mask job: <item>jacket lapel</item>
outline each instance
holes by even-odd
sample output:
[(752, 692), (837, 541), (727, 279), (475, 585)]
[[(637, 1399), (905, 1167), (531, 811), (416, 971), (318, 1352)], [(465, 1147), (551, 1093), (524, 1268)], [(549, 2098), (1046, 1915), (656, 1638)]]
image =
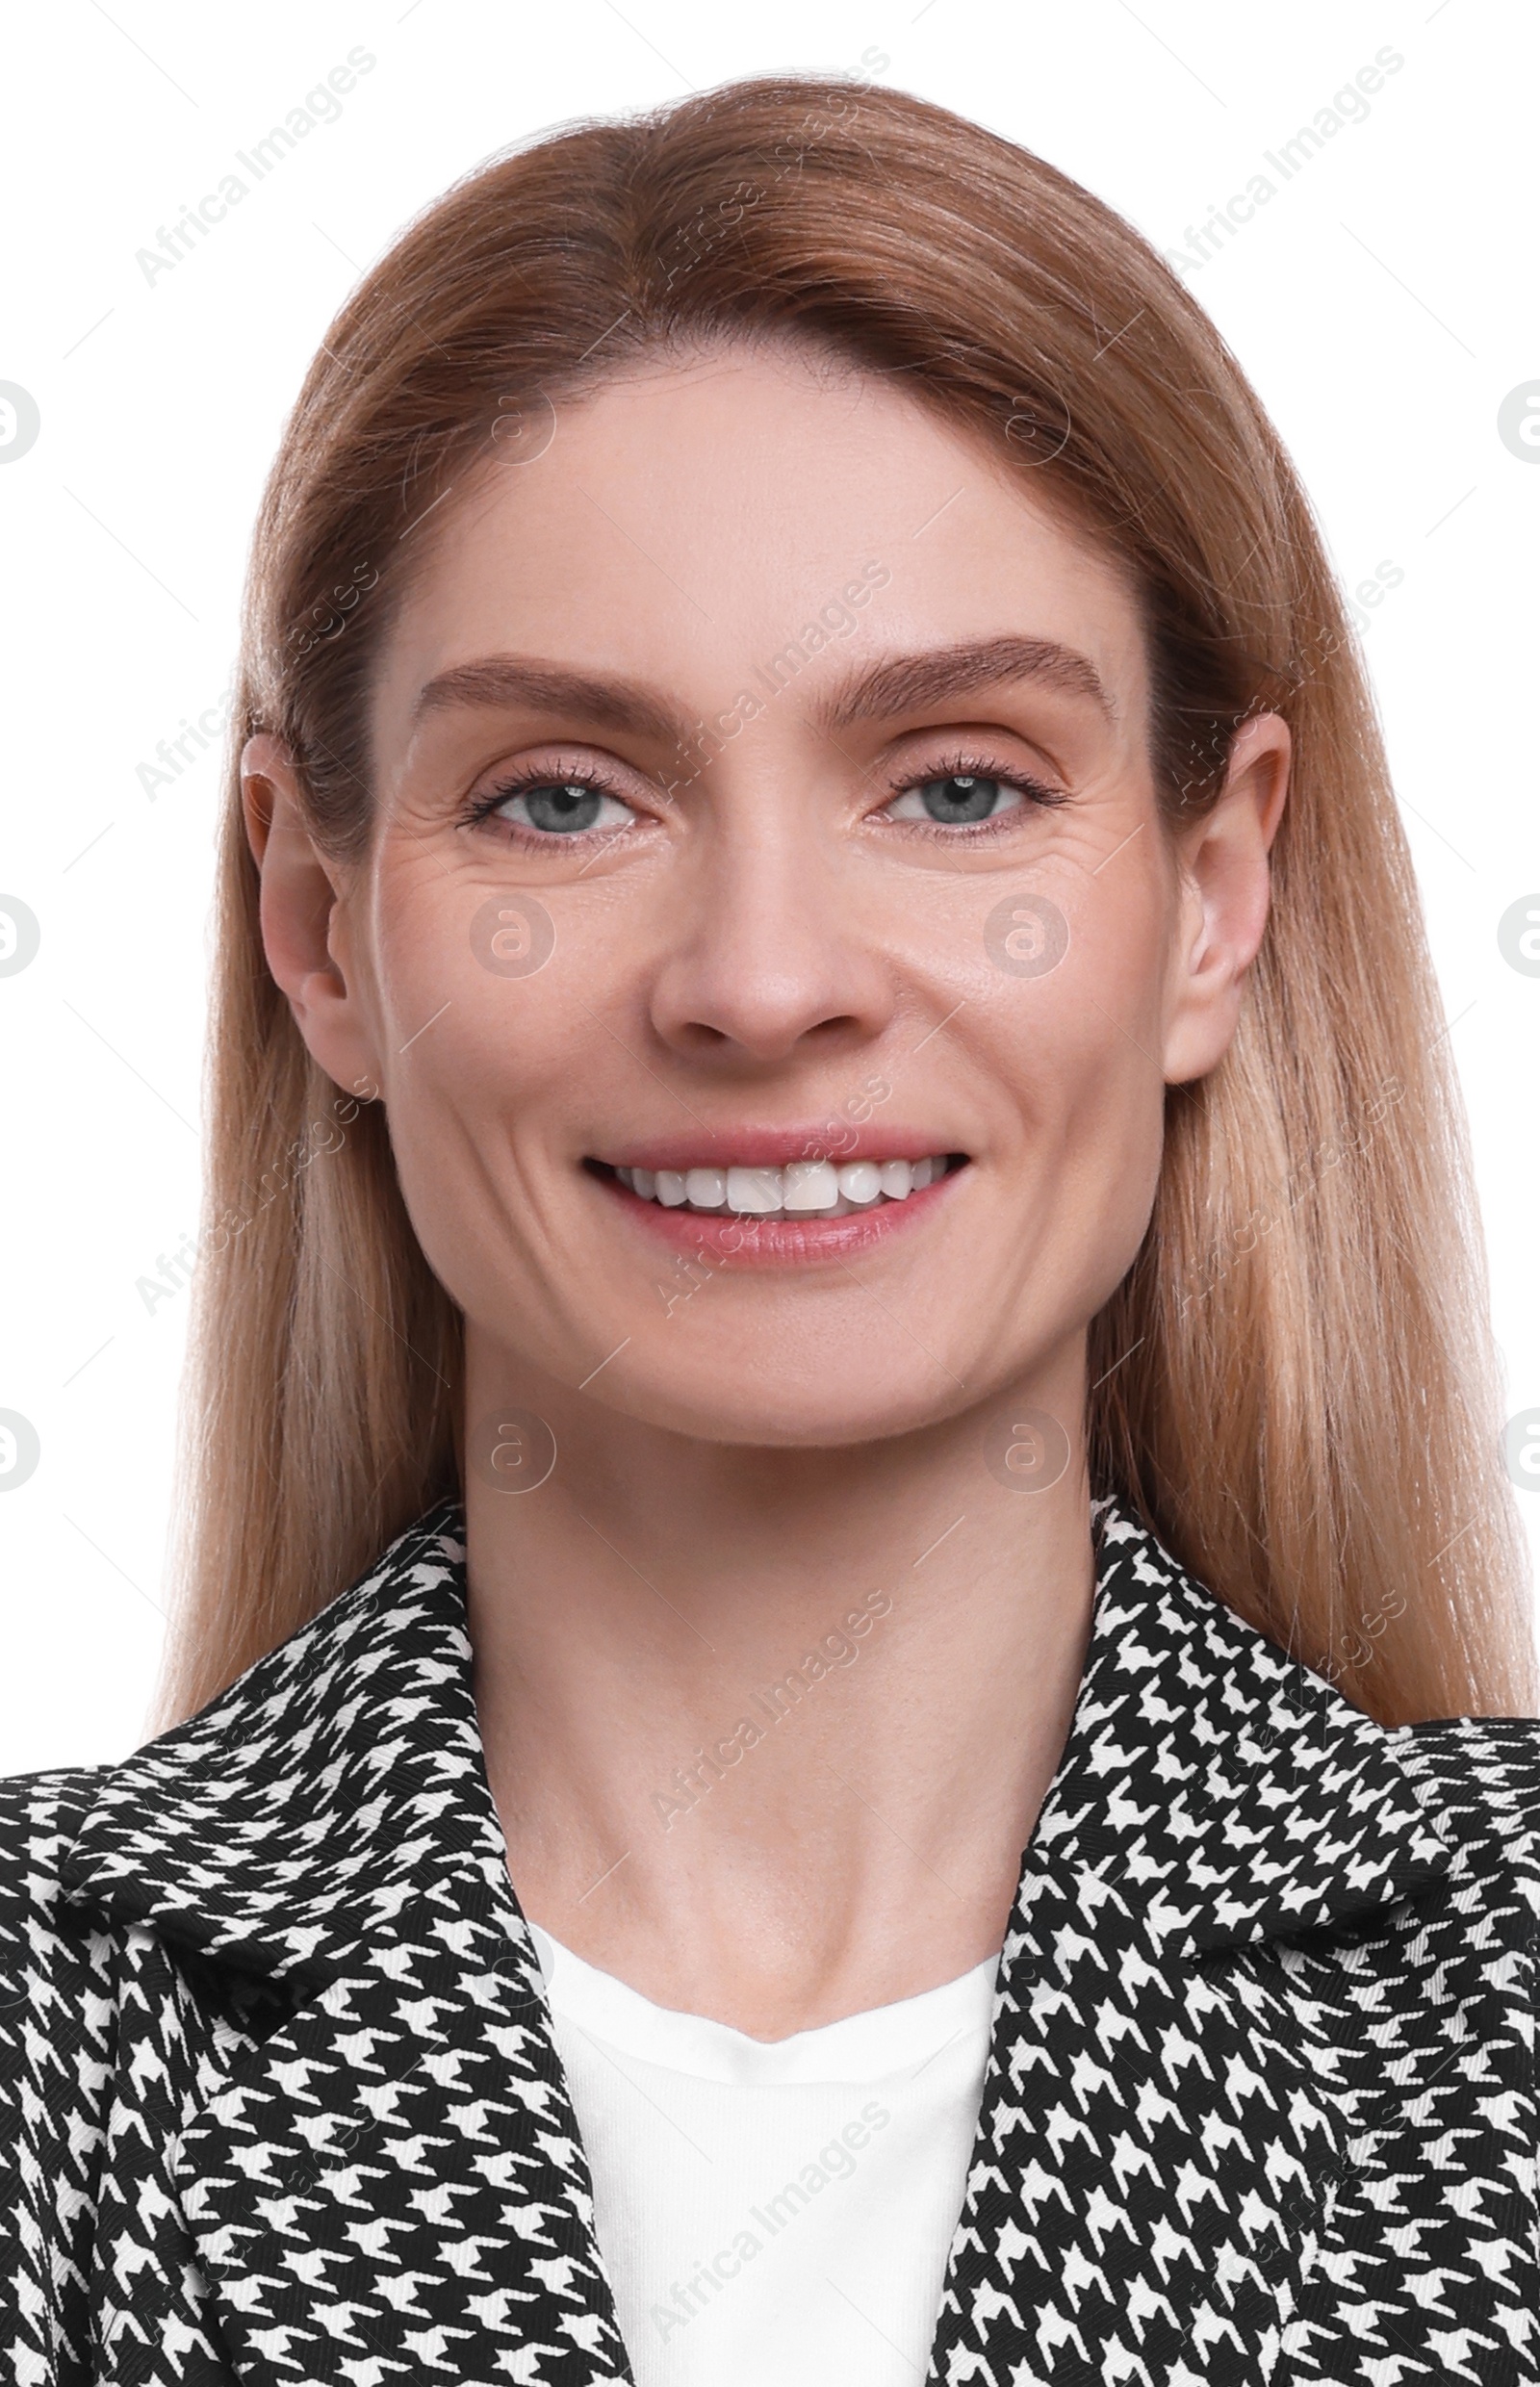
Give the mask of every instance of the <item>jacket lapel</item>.
[[(162, 1940), (262, 1988), (263, 2010), (245, 2032), (224, 2030), (228, 2068), (199, 2080), (146, 2039), (121, 2067), (115, 2136), (167, 2153), (171, 2185), (128, 2199), (102, 2252), (103, 2332), (115, 2378), (194, 2377), (200, 2310), (245, 2377), (268, 2383), (335, 2379), (371, 2387), (403, 2376), (566, 2387), (628, 2375), (593, 2226), (589, 2179), (482, 1766), (470, 1677), (457, 1512), (446, 1507), (394, 1546), (380, 1569), (200, 1713), (109, 1776), (66, 1867), (74, 1896), (151, 1931), (130, 1934), (131, 1955), (153, 1966)], [(165, 1987), (133, 2000), (131, 2019), (152, 2037), (176, 2000)]]
[[(1371, 1964), (1351, 2038), (1338, 2020), (1345, 1944), (1417, 1920), (1406, 1902), (1448, 1884), (1452, 1861), (1396, 1751), (1393, 1737), (1185, 1577), (1155, 1541), (1110, 1503), (1098, 1503), (1097, 1588), (1091, 1644), (1072, 1731), (1027, 1852), (998, 1983), (994, 2040), (972, 2170), (949, 2266), (930, 2380), (1058, 2387), (1106, 2380), (1180, 2386), (1272, 2378), (1278, 2364), (1329, 2336), (1324, 2373), (1308, 2360), (1302, 2375), (1394, 2381), (1445, 2374), (1401, 2338), (1380, 2368), (1360, 2371), (1353, 2344), (1373, 2331), (1356, 2257), (1335, 2283), (1348, 2291), (1322, 2333), (1314, 2270), (1344, 2198), (1360, 2192), (1370, 2125), (1410, 2109), (1450, 2050), (1417, 2044), (1418, 1969)], [(1486, 2146), (1494, 2186), (1508, 2185), (1514, 2151)], [(1474, 2131), (1461, 2150), (1465, 2184), (1480, 2202)], [(1371, 2210), (1364, 2244), (1384, 2236)]]

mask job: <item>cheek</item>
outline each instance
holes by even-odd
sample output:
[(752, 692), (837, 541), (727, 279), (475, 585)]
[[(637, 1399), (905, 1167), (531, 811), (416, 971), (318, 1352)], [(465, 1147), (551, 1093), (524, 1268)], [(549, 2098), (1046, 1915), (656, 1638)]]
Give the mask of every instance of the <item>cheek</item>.
[(984, 942), (989, 966), (980, 981), (980, 1010), (1007, 1080), (1014, 1082), (1024, 1102), (1062, 1116), (1096, 1112), (1108, 1092), (1162, 1083), (1164, 985), (1170, 930), (1163, 887), (1125, 864), (1123, 886), (1076, 870), (1043, 870), (1032, 887), (1004, 895), (985, 919)]
[(451, 1109), (461, 1102), (474, 1107), (493, 1088), (515, 1089), (524, 1073), (560, 1067), (563, 1024), (569, 1037), (583, 1025), (581, 1012), (570, 1002), (574, 955), (563, 951), (551, 907), (533, 889), (485, 885), (423, 866), (415, 856), (409, 864), (382, 873), (375, 909), (373, 945), (387, 1095), (407, 1103), (425, 1081)]
[(1007, 1138), (1014, 1144), (1007, 1168), (1038, 1230), (1023, 1238), (1040, 1258), (1054, 1244), (1068, 1276), (1097, 1288), (1110, 1268), (1109, 1293), (1136, 1252), (1153, 1200), (1164, 1140), (1163, 1007), (1168, 930), (1163, 888), (1131, 870), (1120, 888), (1071, 874), (1043, 878), (1023, 904), (1015, 946), (998, 945), (972, 1021), (975, 1046), (1002, 1092)]
[(562, 953), (546, 906), (525, 892), (398, 886), (388, 889), (376, 940), (380, 1040), (392, 1142), (409, 1206), (430, 1242), (432, 1219), (470, 1230), (475, 1213), (507, 1189), (526, 1216), (528, 1188), (519, 1164), (522, 1131), (538, 1121), (547, 1134), (576, 1084), (593, 1073), (595, 1035), (574, 985), (573, 957)]

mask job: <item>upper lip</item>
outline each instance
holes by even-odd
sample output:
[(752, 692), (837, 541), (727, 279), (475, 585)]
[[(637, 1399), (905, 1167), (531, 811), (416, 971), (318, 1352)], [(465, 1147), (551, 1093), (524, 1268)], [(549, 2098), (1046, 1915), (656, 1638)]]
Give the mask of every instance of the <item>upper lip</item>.
[(959, 1151), (962, 1148), (943, 1132), (872, 1120), (859, 1125), (826, 1117), (799, 1127), (706, 1130), (625, 1141), (591, 1156), (607, 1167), (685, 1172), (694, 1168), (782, 1168), (800, 1162), (828, 1159), (839, 1164), (858, 1161), (918, 1160)]

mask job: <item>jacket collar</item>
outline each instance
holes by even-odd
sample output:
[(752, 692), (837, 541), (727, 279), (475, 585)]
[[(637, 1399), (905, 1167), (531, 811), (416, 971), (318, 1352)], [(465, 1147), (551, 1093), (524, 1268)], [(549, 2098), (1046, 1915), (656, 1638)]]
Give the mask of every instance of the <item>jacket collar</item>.
[(460, 1509), (447, 1502), (399, 1536), (372, 1572), (200, 1711), (107, 1772), (63, 1869), (69, 1893), (250, 1972), (319, 1988), (348, 1969), (359, 1953), (403, 1938), (526, 1939), (506, 1868), (504, 1845), (486, 1780), (473, 1693)]
[[(461, 1512), (452, 1502), (431, 1511), (394, 1543), (373, 1571), (201, 1711), (106, 1773), (64, 1868), (71, 1894), (248, 1970), (319, 1987), (347, 1969), (359, 1951), (400, 1937), (529, 1945), (508, 1878), (502, 1837), (487, 1784), (471, 1684)], [(1171, 1957), (1319, 1928), (1433, 1886), (1451, 1861), (1386, 1732), (1185, 1575), (1153, 1535), (1111, 1500), (1094, 1503), (1097, 1580), (1087, 1663), (1068, 1738), (1025, 1858), (1015, 1921), (1025, 1923), (1040, 1892), (1074, 1879), (1089, 1920), (1111, 1900), (1157, 1954)]]
[(1183, 1572), (1158, 1541), (1111, 1500), (1094, 1503), (1098, 1581), (1087, 1664), (1068, 1740), (1026, 1857), (1016, 1912), (1021, 1920), (1048, 1880), (1075, 1875), (1088, 1917), (1113, 1901), (1156, 1955), (1184, 1961), (1210, 1950), (1326, 1927), (1436, 1886), (1450, 1871), (1451, 1856), (1387, 1732)]

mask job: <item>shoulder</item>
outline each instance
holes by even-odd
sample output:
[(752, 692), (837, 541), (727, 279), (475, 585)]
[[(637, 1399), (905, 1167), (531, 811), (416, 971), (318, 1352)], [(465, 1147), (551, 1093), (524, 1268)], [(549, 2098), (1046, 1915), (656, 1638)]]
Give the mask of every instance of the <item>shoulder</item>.
[[(456, 1503), (444, 1502), (398, 1536), (362, 1578), (332, 1598), (200, 1708), (116, 1763), (0, 1778), (0, 2054), (67, 2038), (73, 2015), (113, 2005), (163, 1957), (182, 1980), (210, 1945), (264, 1946), (267, 1961), (289, 1962), (286, 1930), (315, 1934), (346, 1901), (364, 1832), (387, 1784), (401, 1776), (403, 1810), (428, 1779), (441, 1798), (450, 1744), (468, 1773), (476, 1730), (465, 1621), (463, 1519)], [(299, 1882), (309, 1880), (314, 1912), (296, 1920)]]
[(1456, 1850), (1458, 1873), (1502, 1873), (1510, 1881), (1534, 1916), (1540, 1917), (1540, 1718), (1493, 1716), (1445, 1719), (1397, 1728), (1388, 1736), (1437, 1832)]
[(1416, 1723), (1393, 1729), (1388, 1735), (1399, 1757), (1418, 1781), (1446, 1789), (1451, 1801), (1476, 1814), (1503, 1813), (1540, 1823), (1540, 1717), (1469, 1716)]

